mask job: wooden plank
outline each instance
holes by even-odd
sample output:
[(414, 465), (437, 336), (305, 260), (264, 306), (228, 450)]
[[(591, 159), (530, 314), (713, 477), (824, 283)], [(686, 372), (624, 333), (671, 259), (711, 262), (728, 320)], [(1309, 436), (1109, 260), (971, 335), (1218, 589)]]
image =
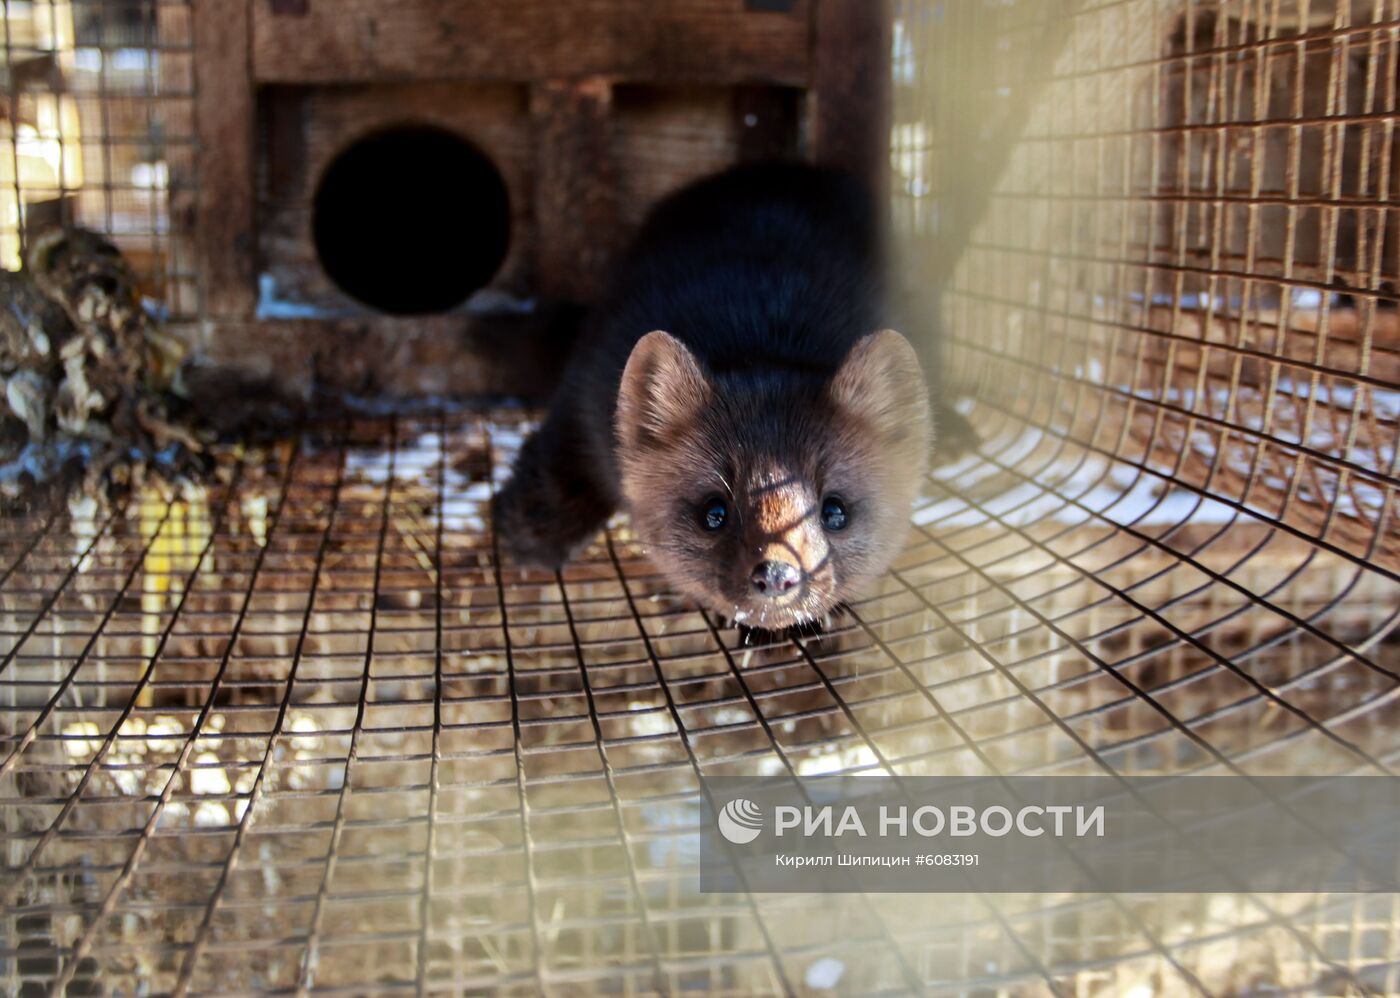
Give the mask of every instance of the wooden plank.
[(504, 396), (537, 402), (547, 399), (556, 385), (576, 330), (578, 313), (561, 309), (543, 309), (524, 315), (298, 320), (227, 321), (194, 353), (190, 383), (243, 381), (289, 399), (308, 399), (316, 391), (402, 398), (423, 397), (496, 398)]
[(197, 257), (194, 242), (198, 203), (198, 179), (194, 143), (194, 73), (192, 7), (185, 4), (157, 4), (156, 9), (156, 46), (161, 50), (158, 64), (161, 97), (152, 109), (154, 120), (168, 138), (167, 163), (169, 172), (167, 194), (171, 231), (161, 250), (159, 286), (153, 289), (152, 296), (165, 302), (174, 321), (183, 322), (198, 318), (199, 308)]
[(536, 290), (548, 298), (581, 302), (591, 299), (601, 286), (617, 234), (617, 172), (612, 153), (612, 86), (607, 79), (594, 77), (581, 80), (547, 80), (531, 89), (531, 111), (535, 136), (535, 170), (534, 191)]
[(816, 7), (812, 79), (814, 95), (813, 152), (816, 161), (845, 168), (866, 179), (879, 195), (887, 191), (890, 117), (890, 70), (891, 22), (888, 0), (819, 0)]
[(811, 0), (793, 0), (790, 10), (753, 9), (743, 0), (406, 0), (302, 0), (294, 6), (282, 0), (253, 0), (253, 72), (257, 82), (318, 83), (429, 79), (519, 81), (607, 76), (615, 80), (721, 84), (771, 82), (803, 87), (808, 82)]
[(258, 175), (259, 185), (266, 183), (266, 190), (257, 190), (257, 201), (279, 204), (292, 200), (308, 190), (310, 173), (307, 153), (309, 116), (307, 93), (301, 88), (267, 88), (259, 96), (259, 111), (265, 148), (258, 151), (261, 171)]
[(393, 83), (376, 86), (316, 87), (264, 87), (259, 89), (259, 108), (265, 123), (260, 138), (257, 208), (260, 267), (270, 280), (272, 296), (280, 302), (352, 315), (368, 308), (348, 298), (321, 269), (312, 239), (312, 210), (316, 184), (335, 156), (363, 136), (407, 122), (438, 127), (463, 137), (487, 156), (502, 174), (511, 200), (511, 236), (508, 254), (491, 286), (525, 297), (531, 292), (527, 282), (533, 236), (535, 148), (526, 87), (517, 84), (443, 83)]
[(734, 131), (737, 136), (739, 160), (749, 162), (795, 158), (799, 150), (801, 92), (795, 89), (762, 85), (744, 85), (734, 89)]
[(628, 86), (614, 90), (613, 159), (617, 172), (620, 241), (623, 246), (656, 202), (687, 183), (725, 168), (739, 158), (739, 145), (736, 134), (733, 93), (721, 88)]
[(250, 26), (248, 0), (193, 0), (193, 34), (199, 57), (194, 62), (196, 87), (195, 112), (198, 147), (196, 158), (199, 188), (196, 204), (195, 247), (205, 292), (203, 319), (244, 319), (252, 316), (255, 300), (254, 134), (254, 94), (249, 72), (248, 51)]

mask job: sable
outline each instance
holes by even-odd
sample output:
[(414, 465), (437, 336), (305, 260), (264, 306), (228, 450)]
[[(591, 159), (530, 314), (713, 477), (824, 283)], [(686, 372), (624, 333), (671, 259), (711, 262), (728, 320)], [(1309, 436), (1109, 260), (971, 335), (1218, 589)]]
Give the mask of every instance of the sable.
[(602, 305), (590, 318), (545, 422), (523, 447), (511, 480), (495, 502), (496, 525), (506, 549), (520, 562), (556, 567), (596, 532), (615, 509), (625, 508), (659, 570), (680, 592), (741, 625), (774, 629), (813, 623), (886, 569), (908, 533), (909, 512), (927, 468), (932, 435), (927, 394), (915, 351), (899, 333), (882, 328), (884, 317), (875, 209), (866, 190), (842, 173), (799, 164), (738, 167), (682, 190), (657, 206), (625, 258)]

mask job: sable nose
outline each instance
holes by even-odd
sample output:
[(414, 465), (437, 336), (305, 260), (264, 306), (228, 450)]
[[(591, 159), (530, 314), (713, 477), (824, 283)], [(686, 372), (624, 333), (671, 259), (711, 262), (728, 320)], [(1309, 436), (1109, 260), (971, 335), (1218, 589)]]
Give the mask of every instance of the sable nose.
[(755, 591), (761, 595), (775, 598), (788, 592), (797, 586), (801, 578), (801, 574), (797, 566), (781, 561), (766, 561), (757, 565), (751, 575), (751, 583)]

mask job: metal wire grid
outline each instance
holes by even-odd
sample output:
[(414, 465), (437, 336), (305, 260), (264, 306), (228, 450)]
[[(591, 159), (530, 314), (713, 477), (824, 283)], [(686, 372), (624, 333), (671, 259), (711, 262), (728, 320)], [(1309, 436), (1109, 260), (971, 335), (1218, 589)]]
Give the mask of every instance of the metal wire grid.
[(76, 224), (109, 234), (133, 265), (143, 292), (175, 322), (193, 321), (199, 313), (197, 280), (190, 247), (171, 230), (170, 221), (192, 211), (195, 193), (193, 103), (193, 48), (189, 0), (3, 0), (4, 111), (0, 131), (0, 263), (16, 270), (31, 234), (51, 224)]
[[(1078, 561), (1087, 606), (1121, 606), (1123, 623), (1083, 637), (1030, 606), (1038, 622), (1108, 670), (1172, 725), (1240, 745), (1224, 755), (1258, 762), (1272, 752), (1285, 771), (1352, 766), (1389, 771), (1395, 750), (1381, 719), (1392, 714), (1397, 662), (1396, 470), (1400, 333), (1397, 322), (1396, 109), (1400, 6), (1392, 3), (914, 3), (899, 4), (896, 25), (896, 211), (920, 282), (932, 275), (953, 378), (978, 396), (970, 415), (985, 435), (978, 453), (944, 476), (959, 502), (920, 515), (931, 524), (967, 517), (967, 507), (1052, 565)], [(1151, 628), (1140, 663), (1180, 641), (1198, 660), (1190, 675), (1213, 682), (1231, 675), (1245, 694), (1215, 693), (1228, 708), (1192, 711), (1173, 698), (1194, 680), (1118, 668), (1112, 642)], [(1307, 988), (1395, 991), (1392, 935), (1368, 954), (1372, 972)], [(1065, 545), (1089, 523), (1109, 527), (1129, 551)], [(1192, 964), (1174, 966), (1193, 985), (1236, 992), (1242, 983)], [(1178, 616), (1179, 594), (1216, 604), (1206, 627)], [(1355, 945), (1344, 916), (1322, 915), (1312, 930)], [(1302, 638), (1308, 659), (1276, 673), (1278, 651)], [(1000, 584), (1012, 600), (1046, 591), (1043, 579)], [(1174, 590), (1169, 599), (1142, 597), (1157, 582)], [(1187, 757), (1200, 750), (1229, 766), (1210, 747), (1191, 738)], [(1281, 722), (1293, 730), (1277, 740), (1265, 731)], [(1256, 979), (1280, 984), (1275, 967)], [(1127, 768), (1160, 764), (1137, 756)]]
[[(1210, 767), (1255, 772), (1385, 769), (1393, 764), (1393, 677), (1367, 655), (1343, 655), (1292, 621), (1370, 631), (1393, 613), (1393, 588), (1364, 579), (1345, 604), (1284, 586), (1261, 608), (1231, 600), (1227, 579), (1181, 585), (1184, 560), (1086, 517), (1002, 530), (950, 517), (920, 531), (890, 581), (823, 639), (756, 648), (673, 598), (620, 526), (557, 578), (499, 570), (481, 513), (520, 433), (516, 422), (444, 415), (330, 427), (289, 455), (239, 471), (235, 485), (173, 503), (155, 499), (94, 524), (58, 511), (9, 522), (4, 541), (5, 822), (8, 991), (97, 979), (108, 989), (162, 992), (521, 990), (799, 991), (818, 960), (839, 960), (850, 991), (969, 991), (1013, 985), (1066, 993), (1148, 982), (1168, 991), (1234, 991), (1252, 979), (1319, 987), (1395, 988), (1393, 897), (999, 897), (803, 899), (696, 894), (697, 774), (879, 770), (893, 773), (1158, 772)], [(989, 510), (1005, 490), (954, 490), (936, 481), (925, 509)], [(1263, 553), (1258, 576), (1233, 575), (1264, 592), (1290, 563)], [(1075, 497), (1044, 489), (1063, 512)]]
[[(897, 570), (822, 639), (756, 647), (673, 598), (620, 524), (559, 577), (525, 576), (499, 566), (483, 508), (522, 431), (518, 415), (445, 413), (320, 427), (293, 452), (246, 460), (232, 485), (170, 501), (154, 495), (99, 521), (45, 509), (4, 523), (0, 671), (6, 990), (291, 991), (808, 991), (833, 975), (848, 992), (1237, 993), (1264, 985), (1338, 993), (1397, 992), (1395, 898), (1289, 896), (800, 898), (695, 893), (698, 773), (1367, 772), (1395, 766), (1396, 634), (1394, 274), (1389, 258), (1397, 13), (1389, 5), (902, 4), (896, 27), (898, 211), (940, 293), (953, 372), (976, 391), (977, 452), (936, 472)], [(1296, 166), (1273, 191), (1256, 165), (1281, 151)], [(1331, 151), (1326, 189), (1311, 190), (1304, 165)], [(1323, 67), (1326, 113), (1307, 112), (1315, 66)], [(1345, 231), (1370, 269), (1340, 264)], [(1353, 104), (1351, 63), (1363, 67), (1361, 104)]]
[(1400, 166), (1395, 135), (1397, 7), (1393, 4), (1127, 3), (908, 5), (902, 23), (921, 59), (907, 62), (909, 118), (897, 132), (896, 162), (904, 174), (903, 216), (939, 279), (955, 372), (984, 401), (1136, 465), (1168, 486), (1197, 494), (1334, 551), (1393, 563), (1397, 401), (1397, 218), (1391, 195)]

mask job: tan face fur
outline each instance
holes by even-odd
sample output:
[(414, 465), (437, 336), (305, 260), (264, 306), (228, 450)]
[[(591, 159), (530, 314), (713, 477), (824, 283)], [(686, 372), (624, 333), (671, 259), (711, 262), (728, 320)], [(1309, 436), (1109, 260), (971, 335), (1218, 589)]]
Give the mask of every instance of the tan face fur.
[[(855, 345), (834, 378), (762, 369), (715, 375), (705, 371), (682, 342), (660, 330), (640, 339), (621, 378), (615, 424), (623, 494), (635, 528), (656, 565), (678, 590), (706, 608), (747, 626), (775, 629), (814, 622), (885, 571), (908, 535), (910, 510), (926, 472), (931, 440), (930, 410), (916, 355), (904, 337), (889, 330), (868, 335)], [(845, 528), (833, 530), (822, 509), (833, 497), (845, 512)], [(764, 566), (780, 566), (784, 586), (762, 588)], [(720, 528), (706, 515), (717, 503), (725, 508)]]

